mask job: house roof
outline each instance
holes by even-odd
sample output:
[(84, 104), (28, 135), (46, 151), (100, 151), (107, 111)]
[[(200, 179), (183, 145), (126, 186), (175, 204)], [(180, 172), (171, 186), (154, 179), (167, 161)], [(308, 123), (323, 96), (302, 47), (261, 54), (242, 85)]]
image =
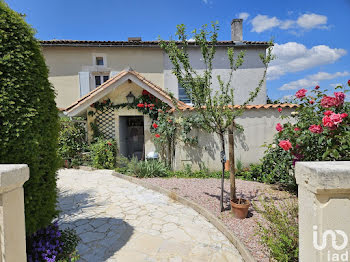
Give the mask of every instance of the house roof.
[[(64, 40), (54, 39), (52, 40), (41, 40), (40, 42), (42, 46), (60, 46), (81, 47), (159, 47), (160, 41), (111, 41), (77, 40)], [(250, 47), (255, 46), (266, 47), (270, 46), (270, 43), (265, 41), (218, 41), (216, 46), (223, 46), (232, 47), (236, 46), (243, 47), (245, 46)], [(188, 44), (190, 46), (198, 47), (195, 42), (190, 41)], [(181, 44), (181, 41), (177, 41), (178, 44)]]
[(65, 109), (65, 113), (69, 116), (75, 116), (80, 114), (84, 111), (93, 103), (97, 101), (109, 93), (114, 88), (129, 80), (134, 82), (155, 96), (168, 104), (172, 107), (174, 107), (173, 101), (176, 101), (178, 107), (185, 108), (189, 107), (184, 103), (171, 97), (168, 93), (158, 86), (147, 79), (139, 73), (135, 71), (131, 68), (127, 68), (108, 80), (98, 87), (76, 101)]

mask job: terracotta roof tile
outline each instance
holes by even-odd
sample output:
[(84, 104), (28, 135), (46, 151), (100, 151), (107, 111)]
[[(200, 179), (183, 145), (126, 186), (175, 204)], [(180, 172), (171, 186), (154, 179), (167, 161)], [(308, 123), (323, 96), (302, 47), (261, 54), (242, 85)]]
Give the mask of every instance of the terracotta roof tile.
[[(97, 41), (91, 40), (93, 41), (87, 40), (63, 40), (55, 39), (53, 40), (44, 40), (40, 41), (42, 46), (65, 46), (88, 47), (117, 47), (115, 46), (122, 47), (141, 47), (139, 46), (148, 47), (159, 47), (159, 41)], [(233, 41), (227, 40), (229, 41), (218, 41), (216, 46), (266, 46), (266, 47), (270, 45), (270, 43), (265, 41)], [(188, 42), (188, 46), (199, 46), (194, 42)], [(182, 43), (178, 42), (180, 44)]]
[[(299, 106), (300, 105), (295, 104), (285, 103), (281, 104), (264, 104), (252, 105), (248, 105), (247, 104), (246, 109), (250, 110), (251, 109), (262, 109), (279, 108), (295, 108)], [(189, 110), (191, 111), (195, 109), (195, 108), (188, 105), (187, 105), (183, 107), (179, 106), (179, 109), (184, 111)], [(240, 108), (240, 105), (236, 105), (228, 107), (236, 109)]]

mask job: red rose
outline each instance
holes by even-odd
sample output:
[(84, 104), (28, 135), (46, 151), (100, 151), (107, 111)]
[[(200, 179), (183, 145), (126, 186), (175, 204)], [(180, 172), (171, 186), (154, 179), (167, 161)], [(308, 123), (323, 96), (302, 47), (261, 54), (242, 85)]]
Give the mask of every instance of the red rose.
[(282, 112), (282, 108), (278, 108), (278, 112), (282, 113), (280, 112)]
[(276, 130), (279, 132), (281, 132), (283, 129), (283, 127), (279, 122), (276, 126)]
[(161, 136), (159, 134), (155, 134), (155, 137), (158, 138)]
[(112, 144), (111, 142), (107, 142), (107, 143), (110, 147)]
[(106, 104), (107, 102), (107, 100), (103, 100), (103, 104)]
[(161, 113), (163, 112), (162, 109), (158, 109), (158, 112)]
[(168, 119), (168, 122), (171, 123), (173, 121), (170, 119)]
[(153, 110), (153, 107), (150, 107), (150, 110)]
[(334, 92), (334, 93), (336, 100), (336, 106), (342, 105), (344, 102), (345, 98), (345, 94), (342, 92)]
[(297, 91), (295, 95), (298, 99), (299, 98), (305, 97), (305, 95), (307, 91), (306, 89), (301, 89)]
[(315, 101), (314, 100), (310, 100), (309, 102), (310, 104), (314, 104)]
[(154, 122), (152, 126), (154, 127), (152, 128), (157, 128), (159, 126), (155, 123)]
[(331, 120), (329, 116), (325, 116), (324, 118), (323, 116), (322, 122), (323, 126), (331, 128), (334, 128), (334, 124), (332, 120)]
[(323, 131), (323, 129), (321, 125), (311, 125), (309, 128), (309, 130), (313, 133), (322, 133)]
[(343, 121), (341, 115), (339, 114), (332, 113), (334, 114), (330, 115), (331, 122), (332, 120), (334, 124), (337, 125), (341, 123)]
[(144, 107), (144, 104), (140, 103), (137, 105), (137, 107), (142, 108)]
[(279, 142), (279, 146), (286, 151), (287, 151), (292, 148), (292, 145), (290, 141), (288, 140), (282, 140)]
[(296, 127), (295, 126), (294, 131), (300, 131), (300, 128)]
[(150, 107), (154, 107), (155, 105), (154, 104), (150, 104)]
[(325, 111), (323, 114), (326, 116), (331, 116), (329, 115), (333, 114), (333, 112), (329, 110)]
[(337, 99), (335, 97), (325, 96), (324, 96), (321, 101), (321, 106), (325, 108), (327, 108), (335, 106), (337, 103)]
[(316, 91), (317, 90), (321, 87), (318, 85), (316, 86), (315, 87)]
[(148, 91), (144, 90), (142, 91), (142, 95), (148, 95), (150, 93)]
[(341, 116), (343, 118), (345, 118), (349, 115), (346, 113), (342, 113)]

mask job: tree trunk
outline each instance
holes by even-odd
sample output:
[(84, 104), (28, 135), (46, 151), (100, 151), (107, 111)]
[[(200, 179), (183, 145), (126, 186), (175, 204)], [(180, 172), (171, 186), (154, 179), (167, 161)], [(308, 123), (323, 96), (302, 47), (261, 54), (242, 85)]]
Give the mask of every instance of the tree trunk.
[(225, 152), (225, 148), (224, 133), (220, 133), (219, 135), (221, 142), (221, 150), (222, 150), (220, 154), (221, 158), (222, 166), (222, 171), (221, 184), (221, 188), (220, 205), (220, 209), (222, 213), (224, 211), (223, 198), (224, 188), (224, 184), (225, 166), (226, 159)]
[(234, 121), (231, 126), (230, 125), (228, 134), (229, 148), (229, 153), (230, 173), (230, 200), (234, 201), (236, 200), (236, 196), (235, 177), (235, 164), (234, 145)]

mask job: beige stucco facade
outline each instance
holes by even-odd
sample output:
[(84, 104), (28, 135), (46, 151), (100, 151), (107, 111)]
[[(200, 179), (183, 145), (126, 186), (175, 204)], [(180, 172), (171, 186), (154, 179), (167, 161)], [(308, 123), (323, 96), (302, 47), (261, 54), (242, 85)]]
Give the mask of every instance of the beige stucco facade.
[[(94, 75), (101, 73), (113, 76), (127, 67), (132, 68), (160, 87), (164, 89), (163, 64), (163, 52), (158, 48), (138, 48), (116, 47), (103, 48), (73, 47), (48, 47), (44, 46), (42, 51), (49, 69), (49, 79), (57, 92), (56, 103), (59, 108), (65, 108), (70, 105), (75, 101), (80, 98), (80, 93), (79, 72), (88, 72), (90, 76), (89, 80), (90, 84), (90, 90), (94, 88)], [(98, 66), (94, 65), (94, 57), (99, 56), (105, 57), (104, 66)]]

